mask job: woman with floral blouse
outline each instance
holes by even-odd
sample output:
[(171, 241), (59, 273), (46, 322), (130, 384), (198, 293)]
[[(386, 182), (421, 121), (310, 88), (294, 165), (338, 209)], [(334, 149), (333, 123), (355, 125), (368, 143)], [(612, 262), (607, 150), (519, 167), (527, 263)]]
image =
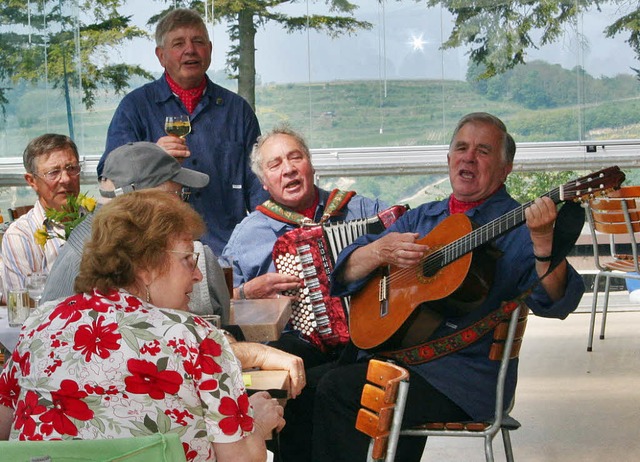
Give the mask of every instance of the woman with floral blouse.
[(190, 207), (162, 191), (144, 190), (120, 196), (101, 208), (94, 220), (91, 239), (85, 249), (76, 286), (77, 294), (62, 301), (41, 305), (24, 324), (18, 345), (0, 376), (0, 439), (33, 440), (120, 438), (158, 433), (178, 433), (188, 461), (266, 460), (265, 438), (284, 426), (283, 410), (265, 391), (248, 398), (239, 365), (222, 333), (200, 318), (189, 314), (187, 308), (193, 284), (203, 278), (197, 267), (198, 254), (193, 251), (193, 242), (204, 230), (203, 220)]

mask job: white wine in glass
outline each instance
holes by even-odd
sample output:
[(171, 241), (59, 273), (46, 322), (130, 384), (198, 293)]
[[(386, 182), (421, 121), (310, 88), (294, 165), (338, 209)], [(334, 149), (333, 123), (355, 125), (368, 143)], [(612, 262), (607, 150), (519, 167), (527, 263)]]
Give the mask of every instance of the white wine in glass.
[(165, 130), (168, 135), (174, 136), (178, 137), (183, 138), (190, 133), (191, 129), (190, 120), (188, 115), (181, 115), (177, 116), (167, 116), (165, 120)]

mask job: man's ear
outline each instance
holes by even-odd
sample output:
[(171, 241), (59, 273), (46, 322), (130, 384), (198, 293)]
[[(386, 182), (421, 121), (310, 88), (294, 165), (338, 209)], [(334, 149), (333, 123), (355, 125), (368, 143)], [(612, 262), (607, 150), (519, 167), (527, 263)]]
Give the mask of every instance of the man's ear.
[(28, 185), (37, 192), (38, 188), (36, 183), (36, 179), (34, 175), (30, 173), (25, 173), (24, 178)]
[(163, 68), (164, 68), (164, 51), (161, 47), (157, 46), (156, 45), (155, 52), (156, 56), (158, 59)]

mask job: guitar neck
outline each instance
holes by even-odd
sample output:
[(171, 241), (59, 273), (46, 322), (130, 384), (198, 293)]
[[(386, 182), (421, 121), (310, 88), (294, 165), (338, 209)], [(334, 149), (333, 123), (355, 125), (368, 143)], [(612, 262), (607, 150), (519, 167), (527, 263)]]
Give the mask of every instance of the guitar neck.
[[(427, 273), (431, 271), (436, 271), (479, 247), (522, 224), (525, 220), (524, 210), (534, 203), (530, 201), (510, 211), (498, 218), (488, 223), (477, 228), (470, 233), (439, 249), (428, 256), (424, 264)], [(562, 201), (562, 188), (556, 188), (541, 197), (550, 197), (557, 204)]]

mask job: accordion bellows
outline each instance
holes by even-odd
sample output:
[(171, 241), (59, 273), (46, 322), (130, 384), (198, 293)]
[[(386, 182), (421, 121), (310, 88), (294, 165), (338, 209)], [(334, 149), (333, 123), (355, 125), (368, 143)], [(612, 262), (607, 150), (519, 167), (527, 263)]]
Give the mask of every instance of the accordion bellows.
[(347, 316), (348, 308), (348, 299), (330, 296), (329, 278), (338, 255), (341, 251), (363, 234), (381, 232), (405, 212), (407, 208), (403, 206), (394, 206), (371, 218), (335, 223), (300, 227), (289, 231), (277, 239), (274, 245), (272, 255), (277, 272), (299, 276), (302, 282), (301, 288), (283, 293), (293, 299), (290, 323), (292, 328), (298, 330), (304, 338), (322, 351), (329, 351), (348, 342), (349, 336)]

